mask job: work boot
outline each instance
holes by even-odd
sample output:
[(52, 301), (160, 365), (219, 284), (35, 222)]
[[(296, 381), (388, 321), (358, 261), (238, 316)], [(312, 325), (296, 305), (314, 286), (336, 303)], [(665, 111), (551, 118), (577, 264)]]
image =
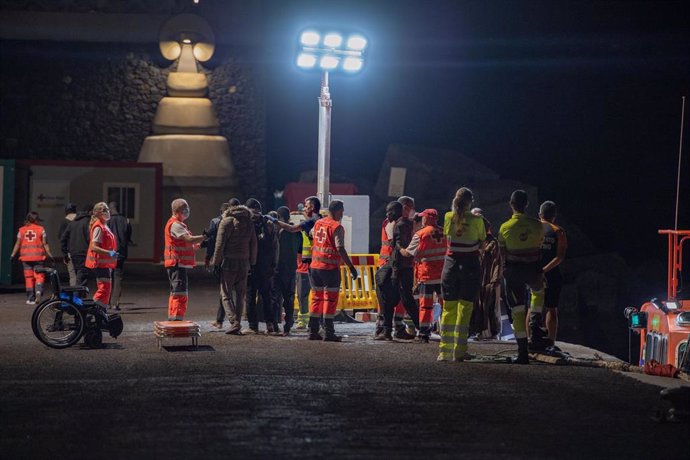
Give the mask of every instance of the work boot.
[(512, 360), (512, 364), (529, 364), (528, 345), (527, 338), (521, 338), (517, 339), (518, 349), (518, 356)]
[(548, 332), (545, 328), (541, 327), (541, 313), (533, 313), (530, 317), (529, 327), (530, 327), (530, 336), (528, 347), (530, 351), (543, 351), (549, 346), (554, 345), (548, 336)]
[(415, 335), (410, 334), (404, 327), (397, 330), (394, 337), (397, 340), (406, 341), (410, 341), (414, 339)]
[(323, 338), (319, 332), (320, 326), (320, 321), (318, 317), (310, 317), (308, 327), (310, 332), (308, 339), (311, 340), (322, 340)]
[(428, 345), (429, 341), (429, 336), (425, 335), (420, 335), (416, 337), (415, 336), (414, 342), (417, 343), (423, 343), (421, 344), (427, 343)]
[(381, 341), (393, 341), (392, 332), (384, 330), (378, 334), (374, 337), (374, 340)]
[(340, 342), (343, 339), (335, 334), (334, 321), (333, 319), (325, 319), (324, 326), (325, 332), (324, 341)]

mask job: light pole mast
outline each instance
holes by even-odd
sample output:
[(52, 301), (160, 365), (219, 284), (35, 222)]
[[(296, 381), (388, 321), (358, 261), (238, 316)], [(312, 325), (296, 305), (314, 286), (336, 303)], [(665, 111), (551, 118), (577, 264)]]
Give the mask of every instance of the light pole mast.
[(321, 87), (319, 99), (319, 120), (318, 143), (317, 187), (317, 195), (323, 208), (327, 208), (330, 200), (329, 192), (330, 184), (330, 158), (331, 124), (331, 114), (332, 102), (329, 90), (329, 72), (324, 70), (321, 82)]

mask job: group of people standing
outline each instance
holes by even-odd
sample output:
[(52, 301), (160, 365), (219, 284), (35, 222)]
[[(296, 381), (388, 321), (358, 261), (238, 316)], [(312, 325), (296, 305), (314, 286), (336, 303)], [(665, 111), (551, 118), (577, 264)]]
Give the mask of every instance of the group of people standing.
[[(562, 279), (558, 266), (564, 258), (567, 245), (565, 232), (555, 224), (556, 204), (548, 200), (540, 206), (539, 220), (527, 216), (528, 196), (524, 190), (515, 190), (510, 197), (511, 218), (502, 224), (496, 237), (491, 232), (491, 225), (478, 208), (471, 208), (475, 197), (470, 189), (462, 187), (457, 192), (440, 226), (436, 209), (428, 209), (416, 214), (413, 198), (404, 196), (388, 204), (381, 230), (381, 249), (376, 277), (376, 286), (381, 310), (374, 339), (428, 342), (432, 330), (434, 297), (443, 307), (438, 327), (441, 340), (438, 360), (460, 362), (470, 358), (467, 345), (473, 316), (475, 333), (480, 336), (487, 331), (490, 338), (499, 333), (501, 287), (505, 286), (504, 299), (511, 313), (514, 333), (518, 346), (517, 364), (527, 364), (529, 350), (545, 350), (554, 346), (558, 324), (557, 311)], [(403, 321), (405, 312), (411, 318), (417, 333), (411, 335)], [(543, 316), (546, 307), (546, 322)]]
[[(193, 267), (194, 251), (205, 245), (207, 249), (205, 265), (218, 276), (220, 287), (220, 305), (216, 320), (211, 326), (221, 329), (226, 319), (229, 324), (226, 335), (260, 334), (259, 323), (264, 321), (267, 335), (289, 335), (295, 323), (293, 305), (296, 287), (301, 301), (311, 297), (308, 307), (301, 302), (297, 328), (309, 328), (309, 340), (340, 341), (340, 337), (335, 334), (334, 321), (341, 281), (340, 268), (341, 262), (348, 265), (352, 278), (359, 276), (344, 247), (345, 236), (344, 229), (340, 223), (344, 213), (343, 201), (335, 200), (329, 204), (327, 216), (321, 218), (319, 198), (309, 197), (304, 201), (303, 220), (298, 224), (290, 223), (290, 210), (284, 206), (268, 214), (263, 214), (261, 203), (252, 197), (243, 206), (236, 198), (221, 206), (221, 215), (211, 220), (208, 230), (200, 235), (193, 235), (183, 222), (191, 215), (189, 205), (184, 199), (176, 199), (171, 204), (172, 215), (165, 228), (165, 264), (171, 287), (168, 312), (168, 320), (181, 320), (187, 310), (187, 269)], [(246, 306), (248, 328), (242, 329), (241, 322)], [(309, 280), (307, 293), (305, 289), (304, 276), (307, 271)]]
[[(117, 212), (117, 203), (100, 202), (95, 205), (85, 205), (79, 213), (75, 204), (69, 202), (65, 207), (65, 218), (59, 228), (59, 235), (63, 257), (69, 276), (69, 283), (73, 286), (86, 286), (91, 278), (96, 280), (96, 290), (93, 299), (109, 307), (119, 311), (125, 260), (132, 233), (132, 228), (127, 218)], [(12, 260), (18, 255), (23, 268), (27, 298), (26, 303), (32, 305), (40, 302), (43, 294), (45, 279), (44, 265), (47, 260), (52, 260), (53, 256), (47, 240), (47, 235), (38, 213), (32, 211), (28, 213), (23, 226), (19, 229), (14, 247), (11, 254)]]

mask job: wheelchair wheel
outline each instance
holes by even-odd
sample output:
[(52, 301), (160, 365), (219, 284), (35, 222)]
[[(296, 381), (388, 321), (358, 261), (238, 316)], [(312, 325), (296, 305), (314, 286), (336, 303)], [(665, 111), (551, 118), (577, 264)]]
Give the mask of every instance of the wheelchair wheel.
[(101, 348), (103, 341), (103, 336), (102, 332), (98, 329), (88, 329), (84, 334), (84, 342), (88, 347), (93, 348)]
[(44, 302), (38, 305), (35, 310), (32, 317), (32, 329), (37, 339), (49, 347), (60, 349), (70, 347), (79, 341), (84, 331), (85, 321), (81, 312), (76, 306), (69, 302), (56, 299)]

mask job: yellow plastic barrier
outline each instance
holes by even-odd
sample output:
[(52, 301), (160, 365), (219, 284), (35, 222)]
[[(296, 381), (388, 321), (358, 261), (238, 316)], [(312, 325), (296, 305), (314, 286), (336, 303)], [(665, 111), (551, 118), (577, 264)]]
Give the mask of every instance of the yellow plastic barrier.
[[(340, 267), (341, 273), (341, 285), (338, 303), (338, 309), (343, 310), (355, 310), (378, 309), (378, 300), (376, 294), (375, 280), (374, 276), (377, 269), (379, 254), (353, 254), (349, 256), (358, 271), (358, 279), (354, 282), (350, 276), (349, 269), (345, 264)], [(295, 310), (299, 310), (299, 304), (296, 296), (294, 304)]]

